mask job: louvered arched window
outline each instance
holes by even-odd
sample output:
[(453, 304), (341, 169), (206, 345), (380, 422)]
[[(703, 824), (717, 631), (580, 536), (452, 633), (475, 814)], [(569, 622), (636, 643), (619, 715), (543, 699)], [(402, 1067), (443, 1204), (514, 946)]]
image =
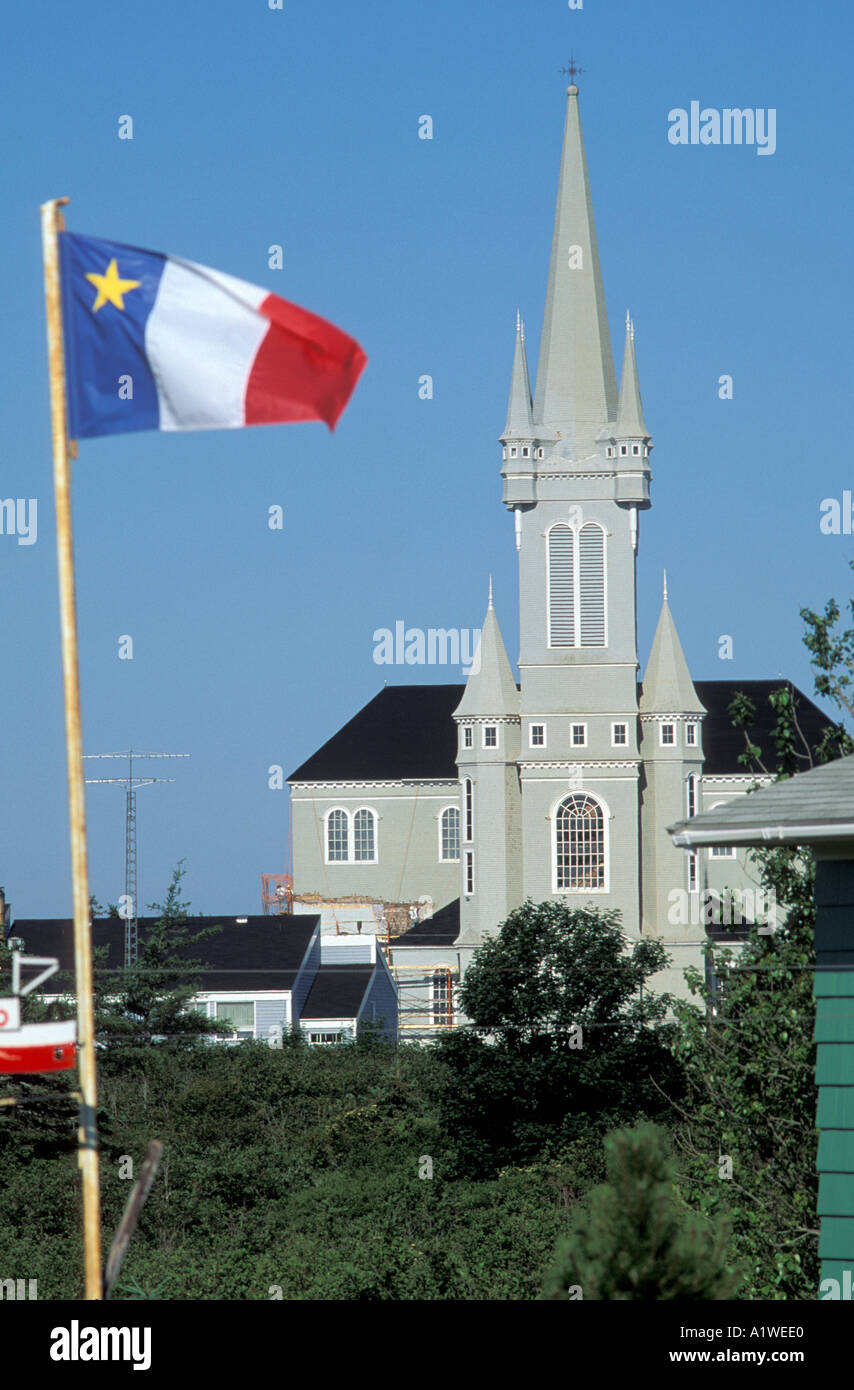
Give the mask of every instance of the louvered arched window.
[(585, 523), (579, 534), (579, 576), (580, 646), (585, 647), (605, 647), (605, 588), (604, 533), (601, 527), (593, 523)]
[(584, 793), (575, 793), (568, 797), (558, 806), (555, 818), (555, 881), (557, 891), (589, 891), (604, 890), (606, 886), (606, 829), (603, 808), (593, 797)]
[(587, 522), (578, 530), (565, 523), (555, 524), (548, 533), (548, 638), (550, 647), (604, 647), (606, 643), (605, 556), (605, 532), (597, 523)]
[(548, 535), (549, 595), (549, 646), (576, 646), (575, 599), (576, 586), (575, 571), (575, 533), (569, 525), (558, 524), (552, 527)]

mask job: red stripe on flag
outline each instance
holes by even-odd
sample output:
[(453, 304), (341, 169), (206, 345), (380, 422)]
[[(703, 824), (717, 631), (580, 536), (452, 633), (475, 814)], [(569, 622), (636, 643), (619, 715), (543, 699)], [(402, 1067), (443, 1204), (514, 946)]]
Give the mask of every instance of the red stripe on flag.
[(74, 1043), (57, 1043), (55, 1044), (0, 1046), (0, 1074), (31, 1074), (71, 1069), (75, 1066), (76, 1048)]
[(257, 310), (270, 321), (270, 327), (257, 352), (248, 378), (245, 401), (245, 424), (279, 423), (321, 419), (333, 430), (348, 402), (367, 360), (366, 355), (355, 340), (327, 321), (274, 295), (268, 295)]

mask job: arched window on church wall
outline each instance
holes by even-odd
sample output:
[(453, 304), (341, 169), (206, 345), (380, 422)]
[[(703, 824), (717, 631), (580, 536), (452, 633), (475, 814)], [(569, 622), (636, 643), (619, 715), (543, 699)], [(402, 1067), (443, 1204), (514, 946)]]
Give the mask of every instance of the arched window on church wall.
[(327, 820), (327, 858), (329, 862), (347, 862), (349, 855), (349, 829), (347, 811), (335, 809), (329, 812)]
[(374, 862), (376, 858), (376, 837), (375, 826), (376, 818), (374, 812), (367, 808), (363, 808), (356, 811), (354, 818), (354, 855), (356, 862)]
[(604, 811), (600, 803), (586, 793), (576, 793), (569, 796), (558, 806), (555, 818), (555, 882), (557, 891), (601, 891), (606, 889), (606, 835)]
[(460, 857), (460, 812), (458, 807), (452, 806), (447, 808), (441, 813), (440, 822), (440, 860), (444, 862), (458, 862)]

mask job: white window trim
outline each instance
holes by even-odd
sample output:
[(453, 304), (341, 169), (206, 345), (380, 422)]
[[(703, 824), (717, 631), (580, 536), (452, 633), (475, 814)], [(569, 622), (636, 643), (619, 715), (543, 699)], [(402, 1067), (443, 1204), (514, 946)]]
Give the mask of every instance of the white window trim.
[(446, 813), (450, 810), (456, 810), (458, 817), (458, 843), (462, 845), (462, 814), (458, 803), (449, 803), (440, 809), (437, 820), (438, 838), (438, 863), (460, 863), (460, 855), (453, 859), (443, 857), (443, 820)]
[[(611, 746), (615, 748), (629, 748), (629, 740), (628, 721), (616, 721), (611, 723)], [(616, 730), (618, 727), (624, 729), (626, 736), (623, 742), (616, 742)]]
[[(433, 965), (429, 966), (430, 974), (430, 1011), (431, 1025), (439, 1027), (453, 1027), (455, 1019), (454, 978), (455, 967), (450, 965)], [(448, 1017), (443, 1019), (437, 1018), (436, 1001), (436, 983), (438, 979), (448, 983), (449, 987), (448, 1004)]]
[[(500, 726), (497, 724), (484, 724), (482, 728), (482, 748), (487, 749), (496, 750), (500, 749)], [(486, 739), (487, 730), (493, 730), (495, 733), (495, 744), (487, 744)]]
[[(549, 650), (564, 650), (603, 651), (609, 648), (609, 579), (608, 547), (609, 533), (601, 522), (593, 518), (586, 518), (580, 527), (567, 520), (556, 520), (545, 533), (546, 609), (547, 646)], [(581, 641), (580, 549), (579, 540), (581, 528), (588, 524), (596, 525), (603, 533), (603, 601), (604, 605), (603, 642), (601, 647), (582, 646)], [(574, 628), (576, 640), (572, 646), (553, 644), (551, 630), (550, 564), (549, 555), (551, 530), (558, 526), (566, 527), (574, 532), (573, 559), (573, 582)]]
[[(323, 829), (324, 863), (333, 867), (347, 865), (361, 866), (379, 863), (379, 852), (378, 839), (380, 818), (375, 808), (368, 805), (358, 805), (351, 811), (344, 807), (336, 805), (329, 808), (323, 815)], [(330, 859), (329, 854), (329, 844), (328, 825), (329, 817), (335, 812), (343, 812), (347, 820), (347, 859)], [(362, 811), (368, 811), (373, 817), (373, 856), (369, 859), (355, 857), (355, 816)]]
[[(689, 851), (687, 857), (687, 866), (686, 870), (687, 878), (687, 891), (693, 894), (699, 892), (699, 884), (700, 880), (699, 867), (699, 853), (696, 851)], [(693, 888), (691, 883), (692, 875), (692, 866), (693, 870), (694, 883)]]
[[(659, 747), (675, 748), (678, 746), (677, 742), (676, 723), (672, 721), (661, 721), (659, 724)], [(671, 742), (665, 742), (664, 737), (664, 732), (665, 728), (671, 729), (673, 734)]]
[(463, 726), (461, 733), (461, 746), (465, 751), (474, 747), (473, 729), (471, 726)]
[[(543, 749), (547, 748), (547, 727), (545, 723), (536, 723), (532, 722), (529, 726), (529, 748)], [(543, 738), (541, 743), (533, 743), (533, 732), (535, 728), (542, 729)]]
[[(586, 748), (588, 745), (588, 726), (586, 722), (574, 723), (570, 720), (570, 749), (581, 748)], [(574, 737), (574, 730), (578, 728), (583, 729), (583, 742), (576, 743)]]
[(598, 804), (602, 812), (603, 820), (604, 855), (604, 886), (598, 889), (586, 888), (558, 888), (557, 883), (557, 813), (560, 806), (569, 796), (580, 793), (566, 791), (553, 803), (549, 817), (551, 825), (552, 892), (556, 895), (581, 897), (586, 895), (601, 896), (610, 893), (610, 823), (612, 816), (607, 804), (601, 796), (585, 788), (580, 794), (585, 795)]
[[(463, 888), (464, 896), (469, 897), (474, 897), (476, 890), (475, 865), (473, 849), (465, 849), (463, 857)], [(469, 868), (471, 871), (471, 889), (468, 888)]]
[[(461, 831), (461, 845), (472, 845), (474, 840), (474, 784), (472, 778), (463, 778), (462, 784)], [(471, 835), (469, 838), (469, 804), (471, 808)]]
[[(688, 721), (685, 726), (685, 746), (695, 748), (699, 746), (697, 735), (698, 726), (694, 721)], [(690, 730), (694, 730), (694, 740), (692, 744), (688, 736)]]
[[(244, 995), (236, 998), (226, 997), (208, 996), (207, 1004), (214, 1004), (213, 1013), (208, 1006), (208, 1017), (218, 1022), (218, 1011), (220, 1007), (226, 1008), (230, 1005), (239, 1004), (243, 1005), (252, 1003), (253, 1009), (253, 1017), (251, 1035), (253, 1039), (257, 1039), (257, 998)], [(240, 1029), (235, 1029), (234, 1033), (227, 1036), (232, 1038), (237, 1037), (240, 1041)], [(219, 1035), (222, 1040), (227, 1040), (226, 1035)], [(283, 1021), (282, 1027), (286, 1026)]]
[[(707, 858), (710, 860), (737, 859), (737, 849), (733, 846), (714, 845), (707, 848)], [(726, 801), (718, 801), (708, 808), (710, 811), (726, 805)]]

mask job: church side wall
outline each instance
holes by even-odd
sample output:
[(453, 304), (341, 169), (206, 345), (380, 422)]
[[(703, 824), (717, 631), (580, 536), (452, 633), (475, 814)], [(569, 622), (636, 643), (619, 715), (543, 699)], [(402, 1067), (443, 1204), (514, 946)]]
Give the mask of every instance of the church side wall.
[[(415, 902), (423, 895), (431, 896), (436, 910), (459, 897), (460, 862), (440, 861), (439, 819), (446, 806), (460, 807), (458, 781), (425, 781), (418, 784), (329, 784), (312, 789), (295, 783), (292, 788), (294, 884), (297, 893), (319, 893), (332, 898), (358, 894), (389, 902)], [(326, 815), (336, 807), (352, 812), (365, 807), (375, 812), (377, 862), (326, 862)]]

